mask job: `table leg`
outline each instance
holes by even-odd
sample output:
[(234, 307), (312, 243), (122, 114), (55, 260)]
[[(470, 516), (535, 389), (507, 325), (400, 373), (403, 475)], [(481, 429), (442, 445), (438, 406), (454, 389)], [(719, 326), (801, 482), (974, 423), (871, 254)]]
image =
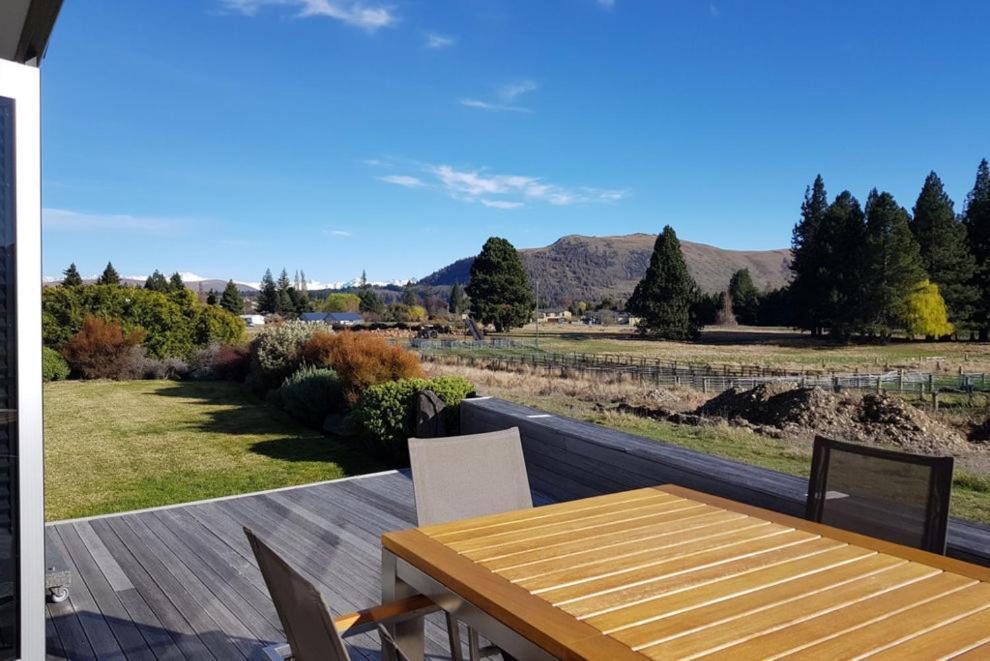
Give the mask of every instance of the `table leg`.
[[(389, 632), (404, 655), (411, 661), (421, 661), (424, 657), (425, 644), (424, 633), (424, 621), (421, 617), (404, 622), (388, 625)], [(396, 556), (383, 547), (382, 552), (382, 569), (381, 573), (382, 589), (382, 602), (386, 603), (418, 594), (416, 590), (398, 578), (396, 570)], [(392, 651), (383, 649), (383, 656), (390, 661), (395, 661)]]

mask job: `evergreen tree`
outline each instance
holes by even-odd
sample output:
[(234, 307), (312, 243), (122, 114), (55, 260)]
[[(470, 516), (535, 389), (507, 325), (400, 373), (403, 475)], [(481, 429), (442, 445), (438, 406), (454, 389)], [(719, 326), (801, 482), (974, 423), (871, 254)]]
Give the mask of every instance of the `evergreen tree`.
[(278, 309), (279, 297), (277, 288), (270, 269), (267, 268), (261, 283), (261, 287), (257, 301), (257, 310), (263, 314), (274, 314)]
[(359, 291), (358, 295), (360, 300), (359, 311), (366, 314), (370, 314), (380, 316), (384, 314), (385, 310), (385, 305), (381, 299), (370, 287), (364, 286)]
[(69, 267), (63, 271), (64, 278), (62, 282), (62, 286), (71, 287), (83, 285), (83, 281), (74, 263), (70, 263)]
[(119, 285), (121, 281), (119, 274), (113, 266), (109, 261), (103, 272), (99, 277), (95, 283), (99, 285)]
[(638, 283), (625, 308), (642, 319), (639, 326), (640, 332), (659, 338), (674, 340), (688, 340), (697, 338), (700, 331), (693, 304), (698, 296), (698, 289), (687, 269), (679, 242), (674, 231), (670, 226), (666, 226), (657, 238), (645, 277)]
[(152, 291), (165, 292), (169, 291), (169, 282), (161, 272), (156, 269), (145, 281), (144, 288)]
[(990, 330), (990, 168), (985, 158), (979, 164), (975, 185), (968, 195), (963, 220), (968, 233), (970, 248), (975, 259), (975, 271), (972, 281), (978, 295), (972, 319), (978, 330), (981, 341), (987, 341)]
[(467, 307), (466, 295), (465, 295), (462, 287), (459, 282), (455, 282), (451, 289), (451, 290), (448, 300), (448, 309), (452, 314), (459, 315), (464, 312)]
[(736, 320), (743, 324), (754, 325), (758, 322), (758, 317), (760, 301), (760, 294), (753, 282), (748, 269), (742, 269), (735, 272), (730, 279), (728, 294), (730, 299), (732, 311)]
[(419, 304), (419, 301), (415, 291), (414, 291), (412, 282), (408, 281), (403, 290), (401, 302), (405, 305), (410, 306), (414, 306)]
[(238, 315), (242, 314), (244, 305), (242, 296), (233, 280), (229, 280), (221, 296), (219, 304), (224, 309), (233, 314)]
[(287, 292), (291, 286), (286, 269), (283, 268), (280, 274), (279, 278), (277, 282), (277, 288), (279, 292)]
[(875, 188), (870, 194), (866, 207), (866, 244), (867, 266), (863, 283), (863, 293), (866, 331), (885, 339), (889, 338), (893, 330), (904, 326), (907, 310), (908, 297), (926, 277), (918, 245), (910, 229), (907, 211), (898, 205), (892, 195), (886, 192), (878, 193)]
[(361, 276), (359, 280), (359, 287), (363, 289), (367, 288), (369, 283), (366, 274), (366, 270), (362, 270)]
[(932, 282), (936, 284), (945, 304), (950, 320), (956, 327), (967, 326), (979, 294), (972, 283), (976, 263), (970, 251), (966, 228), (955, 215), (952, 201), (945, 192), (941, 181), (935, 172), (930, 172), (914, 207), (911, 228), (919, 244), (923, 264)]
[(219, 298), (217, 292), (211, 288), (207, 294), (206, 299), (206, 305), (214, 306), (218, 304), (218, 300)]
[(466, 290), (471, 299), (470, 306), (472, 317), (484, 324), (493, 324), (498, 333), (525, 324), (530, 320), (534, 305), (534, 299), (524, 267), (517, 251), (509, 241), (503, 238), (491, 237), (486, 242), (470, 268), (470, 281)]
[(857, 199), (848, 191), (844, 191), (837, 196), (821, 219), (817, 235), (821, 265), (819, 284), (819, 298), (816, 309), (819, 314), (822, 325), (829, 328), (830, 335), (837, 339), (847, 339), (854, 332), (862, 327), (865, 311), (862, 304), (862, 290), (864, 273), (868, 272), (867, 255), (865, 248), (866, 238), (865, 216)]
[(168, 287), (169, 291), (176, 292), (180, 292), (186, 290), (185, 284), (182, 279), (180, 274), (178, 272), (174, 272), (170, 278)]
[(792, 261), (790, 267), (794, 276), (791, 285), (791, 294), (795, 317), (795, 323), (799, 327), (819, 334), (822, 326), (821, 313), (818, 304), (820, 291), (823, 287), (820, 275), (820, 270), (822, 263), (817, 236), (817, 232), (828, 206), (827, 196), (822, 176), (817, 175), (811, 187), (806, 188), (804, 200), (801, 207), (801, 219), (793, 229), (792, 238)]
[(307, 300), (309, 299), (308, 292), (308, 283), (304, 271), (300, 270), (300, 292), (304, 294)]

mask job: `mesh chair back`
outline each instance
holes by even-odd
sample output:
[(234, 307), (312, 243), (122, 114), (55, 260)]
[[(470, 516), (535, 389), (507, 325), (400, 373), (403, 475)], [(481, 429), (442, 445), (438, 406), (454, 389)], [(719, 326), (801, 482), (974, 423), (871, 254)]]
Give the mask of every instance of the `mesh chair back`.
[(953, 463), (953, 458), (914, 455), (816, 437), (815, 441), (806, 512), (807, 519), (940, 554), (945, 552)]
[(532, 498), (518, 428), (513, 428), (502, 431), (451, 437), (423, 439), (409, 438), (409, 449), (418, 521), (421, 526), (533, 507)]
[(349, 661), (349, 657), (321, 593), (307, 580), (283, 560), (279, 555), (253, 534), (247, 527), (243, 529), (249, 541), (285, 632), (293, 658), (302, 661), (318, 660), (337, 661)]

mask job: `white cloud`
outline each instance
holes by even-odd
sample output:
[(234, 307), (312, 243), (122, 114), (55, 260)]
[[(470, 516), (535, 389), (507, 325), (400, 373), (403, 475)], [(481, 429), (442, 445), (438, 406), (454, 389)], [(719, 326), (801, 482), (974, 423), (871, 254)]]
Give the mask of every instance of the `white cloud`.
[(427, 184), (417, 177), (406, 175), (388, 175), (379, 177), (377, 178), (384, 182), (409, 188), (416, 188), (423, 187)]
[(336, 229), (332, 229), (329, 233), (334, 236), (343, 237), (351, 237), (352, 233), (348, 231), (344, 230)]
[(528, 202), (542, 202), (557, 206), (598, 203), (614, 203), (624, 198), (627, 194), (625, 190), (587, 187), (570, 188), (549, 183), (539, 177), (503, 174), (489, 174), (481, 170), (460, 170), (445, 164), (434, 166), (427, 166), (426, 170), (436, 177), (441, 188), (452, 198), (469, 202), (479, 202), (488, 208), (507, 209), (519, 208)]
[(615, 0), (597, 0), (597, 4), (601, 7), (605, 9), (609, 9), (613, 8), (615, 4)]
[(437, 33), (428, 33), (425, 35), (426, 39), (426, 47), (432, 49), (442, 49), (452, 46), (456, 40), (454, 37)]
[(531, 80), (523, 80), (501, 86), (495, 93), (495, 100), (483, 100), (475, 98), (463, 98), (459, 101), (463, 106), (497, 112), (505, 111), (518, 112), (532, 112), (531, 109), (515, 104), (521, 97), (537, 89), (537, 84)]
[(105, 214), (81, 212), (55, 208), (45, 208), (41, 211), (44, 230), (73, 231), (129, 231), (156, 234), (168, 234), (190, 223), (190, 220), (183, 219), (134, 216), (129, 214)]
[(360, 2), (351, 0), (220, 0), (222, 6), (227, 10), (234, 11), (250, 16), (256, 15), (259, 10), (265, 7), (287, 7), (296, 9), (297, 17), (328, 17), (370, 31), (392, 25), (398, 20), (387, 7), (368, 6)]
[(521, 202), (515, 202), (503, 200), (498, 200), (480, 199), (480, 203), (484, 206), (491, 208), (506, 210), (507, 209), (517, 209), (525, 205)]

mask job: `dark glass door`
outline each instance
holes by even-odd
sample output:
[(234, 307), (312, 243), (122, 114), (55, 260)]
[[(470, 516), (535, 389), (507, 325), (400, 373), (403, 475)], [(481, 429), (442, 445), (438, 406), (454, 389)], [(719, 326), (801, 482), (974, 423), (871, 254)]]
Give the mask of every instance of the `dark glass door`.
[(17, 413), (17, 375), (15, 273), (15, 234), (16, 218), (15, 197), (14, 100), (0, 95), (0, 659), (15, 659), (19, 654), (19, 581), (17, 477), (18, 453)]

